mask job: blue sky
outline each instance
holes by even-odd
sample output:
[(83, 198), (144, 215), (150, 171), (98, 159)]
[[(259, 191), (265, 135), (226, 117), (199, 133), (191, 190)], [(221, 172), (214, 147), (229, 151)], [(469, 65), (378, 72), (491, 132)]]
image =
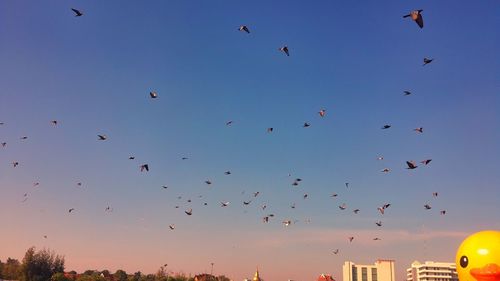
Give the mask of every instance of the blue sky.
[[(0, 219), (7, 222), (12, 232), (0, 242), (0, 260), (8, 256), (21, 257), (28, 246), (49, 247), (66, 255), (68, 269), (121, 268), (151, 272), (167, 261), (174, 269), (193, 273), (207, 270), (214, 259), (221, 271), (237, 279), (250, 275), (258, 264), (267, 279), (292, 278), (309, 279), (323, 272), (341, 277), (341, 264), (346, 258), (361, 263), (371, 263), (377, 258), (396, 258), (399, 274), (415, 259), (453, 259), (455, 249), (466, 234), (485, 229), (499, 229), (499, 177), (495, 162), (499, 156), (499, 43), (500, 5), (495, 1), (406, 1), (349, 3), (338, 1), (180, 1), (0, 1), (0, 123), (0, 140), (8, 145), (0, 150)], [(414, 9), (423, 9), (424, 29), (402, 16)], [(405, 169), (405, 160), (419, 161), (430, 158), (434, 161), (413, 171)], [(193, 262), (187, 252), (206, 246), (207, 254)], [(345, 242), (347, 233), (366, 238), (356, 246)], [(382, 218), (375, 208), (389, 201), (393, 205)], [(260, 223), (267, 211), (277, 214), (270, 224)], [(286, 272), (292, 262), (305, 266), (298, 272)], [(250, 199), (255, 191), (262, 193), (246, 208), (241, 201)], [(284, 229), (281, 221), (288, 218), (301, 221)], [(108, 252), (97, 254), (93, 247), (74, 246), (89, 243)], [(286, 43), (290, 50), (290, 58), (277, 50)], [(383, 239), (379, 245), (368, 243), (372, 234)], [(149, 173), (139, 173), (139, 164), (149, 163)], [(70, 8), (82, 9), (84, 16), (75, 18)], [(237, 32), (241, 23), (249, 27), (251, 34)], [(290, 186), (296, 176), (304, 179), (297, 188)], [(131, 252), (119, 255), (113, 252), (128, 246)], [(231, 201), (229, 208), (219, 208), (219, 201)], [(380, 219), (385, 222), (382, 231), (373, 224)], [(187, 217), (182, 211), (193, 207), (193, 217)], [(422, 68), (423, 57), (436, 59)], [(149, 91), (157, 91), (159, 99), (149, 99)], [(108, 141), (97, 141), (97, 134), (108, 135)], [(393, 125), (388, 131), (379, 129), (384, 123)], [(324, 119), (316, 113), (323, 108), (327, 109)], [(349, 207), (343, 212), (337, 208), (344, 202)], [(207, 232), (202, 240), (192, 233)], [(112, 213), (103, 212), (107, 205), (114, 207)], [(428, 212), (423, 207), (427, 202), (434, 207)], [(423, 135), (411, 130), (423, 126)], [(29, 194), (28, 201), (21, 203), (24, 192)], [(379, 171), (386, 167), (392, 170), (386, 175)], [(54, 118), (60, 122), (56, 127), (49, 124)], [(409, 90), (414, 94), (403, 97), (403, 90)], [(204, 183), (208, 178), (214, 182), (209, 188)], [(265, 213), (260, 207), (264, 202), (269, 206)], [(337, 247), (343, 255), (330, 254)], [(265, 133), (268, 126), (275, 129), (272, 134)], [(302, 128), (303, 122), (312, 123), (310, 128)], [(359, 215), (352, 214), (354, 208), (362, 209)], [(11, 162), (19, 161), (20, 165), (13, 169)], [(334, 192), (340, 195), (334, 199), (328, 196)], [(167, 229), (174, 222), (175, 232)]]

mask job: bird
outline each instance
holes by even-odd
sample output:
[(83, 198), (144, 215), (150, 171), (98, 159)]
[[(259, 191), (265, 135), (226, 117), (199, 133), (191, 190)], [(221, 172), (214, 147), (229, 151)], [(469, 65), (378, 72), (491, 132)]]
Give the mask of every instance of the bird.
[(224, 172), (225, 175), (230, 175), (232, 173), (229, 171)]
[(56, 120), (51, 120), (51, 122), (50, 120), (51, 124), (56, 125), (58, 124), (58, 121)]
[(383, 156), (379, 156), (378, 158), (377, 156), (377, 160), (383, 160), (385, 158)]
[(70, 213), (76, 209), (73, 208), (71, 208), (67, 211)]
[(334, 194), (330, 195), (330, 197), (336, 197), (339, 195), (336, 193), (332, 193)]
[(383, 168), (385, 169), (381, 170), (381, 172), (387, 173), (391, 171), (390, 170), (389, 168)]
[(297, 182), (301, 182), (303, 180), (300, 178), (296, 178), (295, 181)]
[(174, 230), (175, 228), (175, 224), (170, 224), (169, 226), (170, 230)]
[(403, 18), (411, 17), (412, 20), (416, 22), (418, 26), (422, 29), (424, 27), (423, 18), (421, 14), (422, 10), (423, 11), (421, 8), (420, 10), (416, 10), (412, 11), (408, 14), (403, 16)]
[(406, 96), (413, 94), (411, 92), (406, 90), (407, 91), (403, 91), (405, 97)]
[(346, 188), (350, 187), (349, 186), (349, 183), (347, 181), (345, 184)]
[(256, 197), (261, 193), (258, 191), (253, 193), (254, 197)]
[(383, 208), (386, 209), (392, 205), (388, 203), (387, 203), (383, 205)]
[(227, 126), (228, 126), (232, 125), (233, 121), (231, 120), (228, 121), (224, 124)]
[(282, 47), (278, 49), (283, 52), (288, 56), (289, 56), (289, 50), (287, 46), (288, 45), (285, 45)]
[(382, 239), (380, 238), (376, 237), (372, 239), (375, 241), (379, 241)]
[(326, 110), (324, 109), (322, 109), (317, 113), (321, 116), (319, 117), (324, 117), (326, 113)]
[(135, 158), (135, 156), (129, 156), (128, 160), (129, 159), (130, 160), (134, 160)]
[(107, 139), (107, 136), (105, 135), (98, 135), (98, 139), (100, 140), (104, 140), (103, 141)]
[(438, 196), (438, 192), (433, 192), (432, 195), (433, 197), (437, 197)]
[(426, 210), (430, 210), (432, 208), (429, 204), (425, 204), (424, 207)]
[(290, 207), (293, 209), (295, 209), (296, 205), (295, 207), (295, 203), (292, 203)]
[(354, 213), (357, 214), (360, 212), (360, 209), (357, 209), (353, 210)]
[(291, 184), (294, 186), (298, 186), (299, 183), (296, 181), (295, 181)]
[(43, 236), (46, 240), (48, 236), (46, 235)]
[(433, 159), (427, 159), (420, 162), (421, 163), (425, 165), (428, 165), (432, 160)]
[(309, 196), (308, 195), (307, 193), (303, 195), (303, 199), (305, 199)]
[(169, 187), (165, 185), (161, 186), (165, 189), (167, 189)]
[(245, 205), (248, 205), (253, 201), (251, 200), (247, 201), (243, 201), (244, 206)]
[(347, 207), (345, 203), (343, 203), (343, 204), (338, 206), (340, 210), (345, 210), (346, 208)]
[(416, 128), (413, 130), (419, 133), (423, 133), (423, 127), (417, 127), (419, 128)]
[(152, 91), (148, 94), (150, 94), (150, 98), (154, 99), (158, 98), (158, 96), (157, 92), (153, 91)]
[(383, 215), (385, 211), (386, 210), (382, 207), (378, 207), (377, 210)]
[(82, 185), (82, 182), (78, 182), (77, 185), (79, 187), (83, 186)]
[(211, 185), (213, 183), (209, 180), (207, 180), (204, 182), (208, 185)]
[(246, 32), (248, 35), (250, 32), (250, 31), (246, 25), (242, 25), (237, 29), (240, 31)]
[(25, 140), (29, 137), (26, 136), (23, 136), (19, 139), (24, 140)]
[(267, 132), (269, 133), (273, 132), (274, 128), (273, 130), (273, 127), (269, 127), (268, 129), (267, 127)]
[(231, 203), (229, 202), (219, 202), (221, 203), (221, 207), (226, 207)]
[(72, 8), (70, 9), (75, 13), (75, 17), (79, 17), (83, 15), (83, 13), (79, 10)]
[(12, 163), (13, 165), (13, 167), (17, 167), (19, 164), (20, 163), (16, 161)]
[(333, 250), (334, 255), (335, 254), (338, 254), (339, 253), (339, 249), (337, 249)]
[(7, 142), (3, 142), (1, 143), (2, 147), (5, 147), (7, 144)]
[(304, 129), (305, 128), (312, 126), (309, 124), (311, 123), (306, 122), (303, 124)]
[(387, 129), (391, 127), (392, 126), (387, 124), (385, 125), (380, 129)]
[(424, 66), (432, 62), (434, 59), (424, 58), (423, 60), (424, 62), (423, 66)]
[(291, 220), (284, 220), (282, 223), (285, 225), (283, 226), (288, 226), (292, 223)]
[(264, 218), (263, 216), (263, 221), (264, 223), (268, 223), (269, 221), (269, 216), (265, 216)]
[(264, 203), (261, 207), (262, 210), (265, 210), (267, 207), (266, 203), (265, 205)]
[(441, 215), (445, 215), (446, 214), (446, 210), (441, 210), (440, 213)]
[(355, 237), (350, 236), (352, 237), (348, 237), (350, 243), (351, 242), (352, 242), (354, 238)]
[(377, 221), (379, 222), (375, 222), (376, 225), (380, 227), (382, 226), (382, 221)]
[(415, 161), (406, 161), (407, 167), (408, 165), (407, 169), (416, 169), (418, 166), (413, 162)]
[(111, 212), (114, 210), (109, 206), (108, 205), (105, 209), (105, 212)]
[(148, 164), (144, 164), (140, 166), (140, 170), (142, 173), (145, 169), (145, 171), (149, 171), (149, 165)]
[(34, 182), (33, 185), (35, 187), (39, 186), (41, 184), (38, 182)]
[(186, 210), (185, 213), (190, 216), (192, 215), (192, 209), (188, 209), (190, 210)]

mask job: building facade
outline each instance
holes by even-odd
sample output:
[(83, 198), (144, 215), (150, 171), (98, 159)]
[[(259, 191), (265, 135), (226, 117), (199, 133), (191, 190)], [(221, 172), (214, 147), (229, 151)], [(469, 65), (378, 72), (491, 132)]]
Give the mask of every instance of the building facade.
[(458, 277), (456, 269), (456, 263), (451, 263), (439, 262), (427, 261), (423, 264), (415, 260), (411, 265), (411, 267), (407, 269), (407, 281), (458, 281)]
[(385, 260), (379, 259), (372, 265), (359, 265), (354, 263), (350, 261), (346, 261), (343, 266), (343, 281), (395, 281), (395, 260)]

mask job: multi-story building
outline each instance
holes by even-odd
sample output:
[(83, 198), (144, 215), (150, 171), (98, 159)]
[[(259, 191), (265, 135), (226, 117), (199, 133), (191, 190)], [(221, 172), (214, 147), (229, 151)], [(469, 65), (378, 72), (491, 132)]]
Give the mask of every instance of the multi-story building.
[(343, 281), (395, 281), (395, 260), (386, 260), (378, 259), (374, 265), (359, 265), (354, 263), (350, 261), (346, 261), (343, 266)]
[(423, 264), (415, 260), (411, 265), (411, 267), (407, 269), (407, 281), (458, 281), (458, 276), (456, 270), (456, 263), (451, 263), (439, 262), (427, 261)]

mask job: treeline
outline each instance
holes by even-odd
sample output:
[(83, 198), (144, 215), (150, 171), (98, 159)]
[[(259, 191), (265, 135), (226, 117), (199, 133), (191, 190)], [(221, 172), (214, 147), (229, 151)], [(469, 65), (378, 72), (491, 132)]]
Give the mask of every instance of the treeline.
[(132, 274), (129, 274), (123, 270), (117, 270), (114, 274), (107, 270), (98, 271), (96, 270), (88, 270), (80, 274), (74, 271), (64, 272), (65, 261), (63, 256), (56, 255), (54, 252), (45, 249), (38, 251), (32, 246), (27, 251), (21, 263), (16, 259), (8, 258), (5, 263), (0, 260), (0, 279), (8, 280), (31, 281), (196, 281), (230, 281), (230, 279), (223, 275), (217, 277), (206, 274), (199, 275), (195, 277), (189, 277), (182, 274), (177, 274), (169, 275), (163, 266), (155, 274), (144, 274), (139, 271)]

